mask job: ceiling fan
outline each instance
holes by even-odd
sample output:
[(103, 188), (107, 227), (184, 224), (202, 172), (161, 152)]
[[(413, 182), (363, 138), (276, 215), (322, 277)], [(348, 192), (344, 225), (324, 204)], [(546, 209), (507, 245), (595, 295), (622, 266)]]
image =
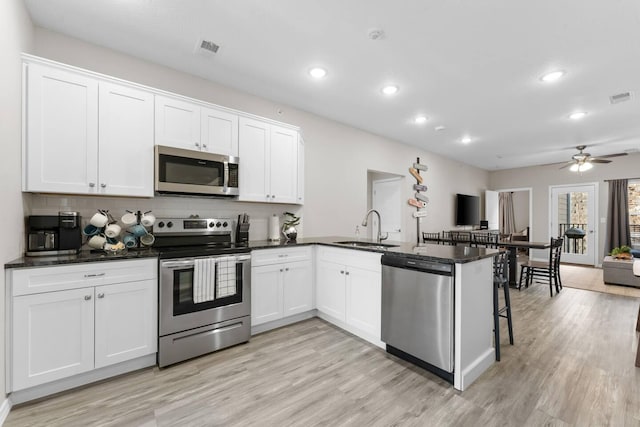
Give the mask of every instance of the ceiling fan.
[(575, 147), (579, 152), (573, 155), (571, 160), (564, 164), (560, 169), (570, 167), (571, 172), (581, 172), (586, 171), (592, 168), (594, 163), (609, 163), (612, 161), (606, 159), (608, 158), (624, 156), (628, 153), (618, 153), (600, 156), (596, 157), (592, 157), (590, 153), (584, 152), (587, 146), (583, 145)]

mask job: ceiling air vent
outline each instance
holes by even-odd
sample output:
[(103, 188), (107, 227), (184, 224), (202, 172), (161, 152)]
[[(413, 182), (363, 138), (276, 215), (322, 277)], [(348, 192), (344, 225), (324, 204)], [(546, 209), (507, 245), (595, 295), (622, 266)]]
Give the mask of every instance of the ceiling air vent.
[(220, 47), (220, 46), (213, 42), (208, 40), (200, 39), (196, 45), (195, 53), (213, 54), (217, 53)]
[(621, 93), (609, 96), (610, 102), (611, 104), (615, 104), (623, 102), (630, 100), (631, 96), (631, 92), (623, 92), (625, 93)]

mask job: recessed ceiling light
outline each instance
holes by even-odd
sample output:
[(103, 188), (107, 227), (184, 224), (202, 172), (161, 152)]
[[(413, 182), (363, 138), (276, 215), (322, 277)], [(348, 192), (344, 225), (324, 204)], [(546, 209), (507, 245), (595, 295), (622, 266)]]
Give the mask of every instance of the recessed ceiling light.
[(441, 125), (437, 126), (433, 129), (436, 131), (441, 131), (446, 129), (446, 127)]
[(313, 77), (317, 79), (319, 79), (324, 78), (327, 74), (327, 70), (323, 68), (319, 67), (314, 67), (309, 70), (309, 74)]
[(565, 75), (565, 71), (561, 70), (558, 70), (547, 73), (540, 77), (540, 80), (547, 83), (554, 82), (558, 80)]
[(467, 144), (471, 142), (472, 141), (471, 137), (467, 136), (463, 136), (465, 137), (462, 137), (461, 142), (465, 144)]
[(429, 119), (425, 116), (423, 115), (419, 115), (414, 118), (414, 122), (417, 124), (424, 124)]
[(382, 88), (382, 92), (386, 95), (392, 95), (396, 94), (399, 90), (399, 87), (396, 85), (387, 85)]
[(579, 120), (583, 118), (587, 115), (587, 112), (581, 111), (577, 112), (575, 112), (569, 115), (569, 118), (573, 120)]

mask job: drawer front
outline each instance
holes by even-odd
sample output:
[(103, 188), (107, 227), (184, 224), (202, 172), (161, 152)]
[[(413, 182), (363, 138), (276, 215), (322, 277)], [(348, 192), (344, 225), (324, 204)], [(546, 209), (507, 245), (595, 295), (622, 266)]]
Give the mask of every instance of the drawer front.
[(33, 294), (79, 288), (83, 287), (151, 279), (155, 280), (157, 276), (157, 257), (139, 260), (107, 261), (48, 267), (17, 269), (11, 272), (12, 296)]
[(252, 266), (257, 266), (291, 262), (311, 260), (312, 246), (303, 246), (283, 249), (280, 248), (256, 250), (252, 251)]
[(354, 249), (349, 249), (335, 248), (323, 246), (318, 246), (317, 251), (317, 256), (319, 260), (355, 267), (367, 270), (381, 272), (381, 265), (380, 260), (382, 255), (381, 253), (365, 251)]

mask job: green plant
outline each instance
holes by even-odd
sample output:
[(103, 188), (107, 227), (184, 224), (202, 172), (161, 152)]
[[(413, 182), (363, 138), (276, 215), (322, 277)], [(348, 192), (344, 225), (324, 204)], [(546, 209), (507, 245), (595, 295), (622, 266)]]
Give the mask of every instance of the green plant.
[(611, 256), (615, 256), (623, 254), (631, 253), (631, 249), (629, 246), (623, 245), (624, 246), (617, 247), (613, 249), (612, 250), (610, 254)]
[(301, 218), (292, 213), (288, 212), (284, 212), (285, 218), (283, 225), (287, 227), (299, 225), (300, 221)]

